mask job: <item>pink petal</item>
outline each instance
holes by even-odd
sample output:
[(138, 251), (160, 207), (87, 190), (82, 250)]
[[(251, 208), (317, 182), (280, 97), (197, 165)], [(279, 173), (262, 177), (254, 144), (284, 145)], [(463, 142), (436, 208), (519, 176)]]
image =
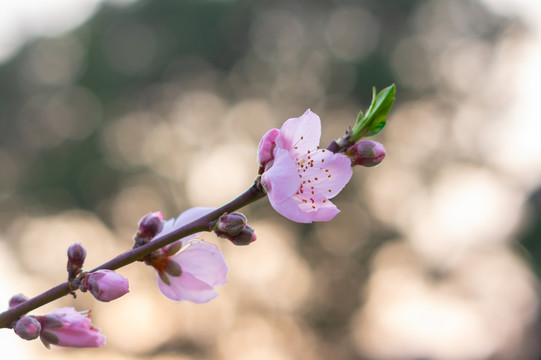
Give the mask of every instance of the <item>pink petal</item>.
[(314, 212), (310, 213), (313, 221), (329, 221), (333, 219), (340, 211), (332, 202), (328, 201), (327, 201), (322, 205)]
[(174, 227), (175, 229), (187, 224), (205, 215), (206, 215), (215, 210), (214, 208), (202, 207), (193, 207), (183, 212), (179, 215), (175, 221)]
[(273, 151), (275, 145), (275, 141), (280, 132), (280, 130), (274, 128), (265, 133), (262, 138), (259, 145), (258, 149), (258, 153), (257, 160), (259, 164), (263, 166), (274, 158)]
[(347, 156), (340, 154), (336, 154), (324, 149), (309, 154), (314, 165), (311, 167), (306, 166), (306, 171), (302, 173), (303, 190), (323, 195), (326, 198), (332, 198), (340, 192), (349, 181), (352, 175), (351, 162)]
[(276, 139), (276, 144), (277, 148), (282, 148), (290, 151), (295, 155), (303, 155), (309, 150), (315, 150), (319, 145), (321, 134), (321, 122), (319, 117), (308, 109), (301, 117), (288, 119), (283, 125), (280, 130), (280, 134)]
[(95, 329), (71, 328), (67, 328), (47, 329), (46, 332), (52, 333), (58, 337), (59, 342), (53, 345), (64, 347), (86, 348), (87, 347), (97, 347), (101, 346), (105, 344), (105, 335), (99, 334), (99, 330)]
[(164, 295), (172, 300), (179, 301), (187, 300), (196, 303), (204, 303), (209, 301), (218, 296), (218, 293), (213, 288), (213, 287), (189, 274), (183, 274), (178, 277), (169, 277), (171, 284), (170, 286), (166, 284), (157, 276), (158, 285), (160, 290)]
[(299, 208), (299, 202), (291, 197), (287, 198), (280, 202), (275, 202), (269, 195), (269, 200), (272, 206), (278, 213), (287, 218), (293, 221), (300, 223), (312, 223), (312, 218), (309, 212), (303, 211)]
[(228, 267), (221, 251), (213, 244), (203, 241), (193, 240), (192, 242), (188, 242), (189, 246), (184, 250), (171, 257), (170, 259), (177, 262), (180, 266), (182, 270), (182, 278), (186, 274), (190, 274), (196, 278), (212, 286), (219, 286), (227, 283), (227, 275)]
[[(193, 207), (183, 212), (175, 219), (170, 219), (165, 222), (162, 231), (154, 238), (156, 238), (165, 234), (173, 231), (215, 210), (214, 208), (200, 207)], [(194, 238), (202, 233), (200, 232), (188, 236), (180, 240), (188, 240)]]
[(264, 172), (262, 176), (261, 181), (268, 194), (269, 200), (276, 203), (281, 202), (292, 196), (299, 188), (300, 184), (300, 180), (295, 163), (290, 157), (288, 151), (281, 149), (276, 149), (275, 154), (275, 158), (271, 168)]

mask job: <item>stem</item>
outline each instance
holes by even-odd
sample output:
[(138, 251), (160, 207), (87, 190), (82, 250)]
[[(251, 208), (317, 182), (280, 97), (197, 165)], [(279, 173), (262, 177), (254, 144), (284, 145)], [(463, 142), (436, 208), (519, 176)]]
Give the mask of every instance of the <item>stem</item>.
[[(156, 250), (182, 238), (195, 233), (203, 231), (211, 231), (212, 229), (209, 224), (225, 213), (230, 213), (262, 198), (267, 195), (259, 188), (257, 180), (249, 189), (232, 201), (225, 205), (198, 219), (173, 231), (156, 238), (144, 245), (134, 249), (125, 252), (110, 260), (90, 271), (91, 272), (101, 269), (107, 269), (114, 270), (120, 268), (136, 261)], [(62, 297), (70, 293), (69, 282), (64, 282), (0, 314), (0, 328), (8, 328), (12, 326), (12, 323), (25, 314), (37, 308)]]

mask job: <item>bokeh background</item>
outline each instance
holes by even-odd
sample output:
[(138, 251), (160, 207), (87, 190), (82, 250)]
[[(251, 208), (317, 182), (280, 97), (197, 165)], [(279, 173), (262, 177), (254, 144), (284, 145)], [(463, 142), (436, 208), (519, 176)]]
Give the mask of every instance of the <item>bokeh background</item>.
[(35, 295), (65, 279), (65, 250), (70, 243), (81, 242), (88, 249), (88, 269), (131, 247), (139, 217), (160, 209), (168, 219), (193, 206), (220, 206), (253, 184), (257, 169), (255, 153), (262, 134), (310, 108), (323, 119), (323, 145), (340, 136), (369, 103), (372, 88), (397, 84), (397, 99), (386, 129), (375, 139), (385, 144), (389, 155), (380, 167), (355, 169), (353, 179), (335, 201), (343, 212), (332, 222), (298, 226), (275, 213), (264, 199), (244, 210), (259, 239), (249, 247), (237, 247), (208, 235), (203, 238), (220, 246), (230, 266), (229, 283), (219, 289), (220, 297), (204, 305), (171, 302), (157, 291), (153, 270), (136, 263), (120, 271), (130, 279), (131, 294), (109, 304), (96, 303), (88, 294), (63, 299), (34, 312), (39, 315), (61, 305), (93, 310), (93, 322), (107, 335), (107, 346), (98, 350), (46, 349), (38, 342), (25, 342), (6, 329), (0, 330), (1, 357), (23, 359), (285, 360), (290, 359), (456, 360), (540, 358), (539, 275), (541, 260), (541, 119), (538, 114), (541, 49), (541, 7), (537, 0), (213, 0), (80, 0), (0, 1), (0, 302), (6, 306), (13, 293)]

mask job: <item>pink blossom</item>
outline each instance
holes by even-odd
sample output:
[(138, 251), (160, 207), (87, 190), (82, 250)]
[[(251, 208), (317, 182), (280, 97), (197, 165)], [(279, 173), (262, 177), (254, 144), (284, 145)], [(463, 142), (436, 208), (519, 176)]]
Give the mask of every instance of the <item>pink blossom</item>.
[(98, 347), (105, 344), (105, 336), (99, 333), (99, 329), (93, 327), (90, 318), (90, 312), (82, 313), (77, 311), (71, 307), (66, 307), (53, 310), (50, 314), (37, 317), (41, 325), (42, 329), (40, 335), (41, 339), (46, 345), (51, 344), (63, 347)]
[[(153, 256), (150, 262), (157, 272), (157, 280), (160, 291), (168, 298), (179, 301), (187, 300), (196, 303), (204, 303), (210, 301), (218, 295), (214, 287), (227, 283), (226, 277), (228, 269), (221, 251), (215, 245), (193, 238), (199, 234), (193, 234), (178, 241), (158, 251), (157, 255)], [(207, 214), (214, 209), (196, 207), (183, 212), (176, 220), (170, 219), (165, 224), (161, 234), (175, 230), (182, 226)]]
[(114, 300), (124, 295), (129, 292), (129, 285), (128, 280), (119, 274), (111, 270), (102, 269), (88, 274), (84, 280), (84, 286), (98, 301), (108, 302)]
[(319, 117), (308, 109), (301, 117), (287, 120), (283, 125), (280, 130), (272, 129), (264, 135), (259, 145), (258, 158), (263, 169), (261, 182), (268, 195), (270, 203), (277, 212), (291, 220), (302, 223), (309, 223), (313, 221), (328, 221), (334, 218), (339, 212), (336, 206), (329, 200), (338, 194), (351, 178), (352, 172), (349, 158), (341, 154), (336, 154), (328, 150), (319, 148), (321, 132), (321, 125)]

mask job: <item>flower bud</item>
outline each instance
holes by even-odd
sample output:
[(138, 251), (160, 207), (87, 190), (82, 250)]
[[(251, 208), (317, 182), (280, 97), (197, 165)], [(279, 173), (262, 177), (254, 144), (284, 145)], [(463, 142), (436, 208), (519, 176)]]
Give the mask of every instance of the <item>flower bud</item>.
[(234, 244), (240, 246), (248, 245), (253, 242), (257, 239), (255, 232), (253, 228), (247, 225), (240, 233), (235, 236), (228, 236), (227, 238)]
[(20, 337), (26, 340), (33, 340), (40, 336), (41, 328), (41, 324), (36, 318), (28, 316), (24, 316), (19, 319), (16, 323), (14, 327), (15, 333)]
[(87, 254), (85, 249), (82, 245), (81, 243), (75, 243), (71, 245), (70, 246), (67, 251), (68, 261), (68, 266), (76, 267), (80, 269), (82, 267)]
[(274, 159), (273, 151), (275, 146), (276, 146), (275, 141), (277, 137), (280, 133), (280, 130), (276, 129), (272, 129), (263, 135), (258, 148), (258, 155), (257, 160), (260, 165), (264, 167), (268, 162)]
[(371, 140), (364, 139), (355, 144), (348, 148), (346, 154), (350, 158), (352, 162), (352, 166), (357, 165), (361, 165), (367, 167), (372, 167), (377, 165), (382, 162), (386, 155), (386, 152), (382, 144)]
[(98, 301), (108, 302), (114, 300), (129, 292), (129, 285), (128, 280), (112, 270), (107, 270), (98, 270), (92, 273), (88, 273), (83, 282), (84, 289), (89, 291)]
[(86, 257), (86, 251), (84, 247), (83, 247), (81, 243), (74, 243), (68, 248), (67, 253), (68, 260), (67, 262), (68, 280), (73, 280), (80, 273), (83, 266), (84, 261)]
[(159, 211), (151, 213), (146, 215), (140, 220), (139, 225), (137, 236), (145, 238), (152, 238), (156, 235), (162, 230), (164, 225), (164, 221), (163, 214)]
[(9, 308), (12, 308), (28, 300), (28, 298), (22, 294), (17, 294), (10, 298), (9, 303)]
[(245, 215), (239, 212), (232, 212), (234, 213), (224, 215), (219, 218), (215, 226), (215, 231), (218, 236), (226, 237), (229, 236), (236, 236), (246, 227), (247, 223), (247, 219)]

